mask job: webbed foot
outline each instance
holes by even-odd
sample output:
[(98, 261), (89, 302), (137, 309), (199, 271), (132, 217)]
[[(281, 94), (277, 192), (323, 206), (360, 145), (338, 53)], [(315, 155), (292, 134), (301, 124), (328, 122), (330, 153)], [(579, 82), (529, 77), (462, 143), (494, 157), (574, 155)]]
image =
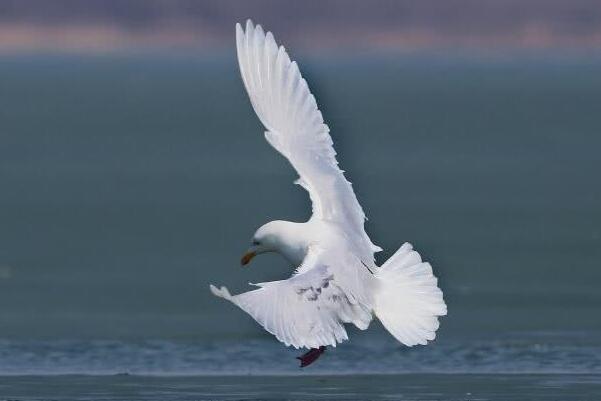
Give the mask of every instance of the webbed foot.
[(321, 346), (318, 348), (313, 348), (311, 349), (307, 352), (299, 357), (295, 358), (301, 361), (300, 366), (302, 368), (308, 366), (314, 362), (325, 352), (326, 348), (325, 346)]

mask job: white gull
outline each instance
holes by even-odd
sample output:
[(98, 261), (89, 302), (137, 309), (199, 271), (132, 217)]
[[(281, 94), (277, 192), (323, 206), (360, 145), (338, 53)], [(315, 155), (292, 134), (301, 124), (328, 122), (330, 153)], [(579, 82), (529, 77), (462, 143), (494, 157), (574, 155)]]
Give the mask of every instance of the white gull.
[(278, 252), (296, 269), (290, 279), (256, 284), (258, 289), (232, 296), (226, 287), (209, 286), (214, 294), (232, 302), (250, 315), (269, 332), (286, 345), (312, 349), (300, 359), (302, 367), (312, 362), (328, 347), (348, 339), (344, 324), (353, 324), (360, 329), (366, 329), (375, 315), (396, 339), (409, 347), (433, 340), (439, 326), (438, 317), (447, 314), (447, 309), (430, 264), (424, 261), (408, 242), (380, 267), (375, 265), (374, 254), (382, 249), (373, 244), (364, 230), (365, 215), (350, 184), (338, 166), (331, 137), (314, 98), (300, 73), (296, 62), (291, 61), (284, 47), (277, 45), (271, 32), (265, 33), (260, 25), (255, 26), (249, 19), (245, 30), (237, 23), (236, 28), (237, 52), (241, 75), (255, 112), (267, 130), (265, 136), (268, 142), (290, 162), (300, 177), (297, 182), (307, 190), (312, 202), (312, 217), (306, 222), (272, 221), (259, 228), (252, 237), (252, 245), (242, 259), (243, 266), (256, 255), (267, 252)]

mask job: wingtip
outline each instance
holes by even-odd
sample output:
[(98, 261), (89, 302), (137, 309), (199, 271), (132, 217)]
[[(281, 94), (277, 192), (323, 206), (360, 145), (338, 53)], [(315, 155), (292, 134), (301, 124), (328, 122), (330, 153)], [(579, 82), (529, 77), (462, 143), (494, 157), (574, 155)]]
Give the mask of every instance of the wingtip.
[(213, 295), (219, 296), (220, 293), (218, 288), (212, 284), (209, 285), (210, 290)]
[(255, 33), (259, 35), (260, 37), (264, 37), (265, 35), (265, 33), (261, 25), (260, 24), (256, 24), (258, 25), (255, 25)]
[(254, 29), (254, 25), (251, 19), (250, 18), (246, 20), (246, 32), (248, 33)]
[(240, 24), (239, 22), (235, 24), (235, 32), (237, 37), (243, 36), (245, 32), (244, 33), (244, 29), (241, 23)]
[(272, 36), (271, 32), (265, 32), (260, 24), (254, 24), (252, 19), (248, 18), (245, 23), (245, 27), (244, 28), (240, 22), (236, 23), (235, 28), (237, 35), (243, 34), (244, 35), (248, 35), (252, 33), (261, 36), (265, 37)]
[(269, 31), (265, 33), (266, 42), (273, 46), (276, 50), (277, 48), (277, 44), (274, 37), (273, 33), (270, 31)]
[(239, 49), (242, 43), (245, 33), (240, 23), (236, 23), (235, 30), (235, 35), (237, 44), (237, 48)]
[(212, 284), (210, 284), (210, 291), (211, 291), (213, 295), (229, 300), (232, 298), (231, 295), (226, 287), (222, 286), (221, 288), (218, 288)]

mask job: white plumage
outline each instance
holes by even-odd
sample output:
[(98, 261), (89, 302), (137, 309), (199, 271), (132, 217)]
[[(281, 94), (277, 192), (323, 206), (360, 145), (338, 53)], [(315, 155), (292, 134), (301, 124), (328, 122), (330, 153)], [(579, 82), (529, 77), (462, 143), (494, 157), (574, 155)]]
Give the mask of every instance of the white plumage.
[(248, 313), (269, 332), (286, 345), (310, 348), (336, 344), (348, 339), (344, 324), (351, 323), (366, 330), (375, 314), (392, 335), (405, 345), (425, 344), (434, 339), (439, 317), (446, 314), (446, 306), (431, 268), (407, 242), (380, 268), (374, 264), (374, 253), (382, 249), (373, 244), (364, 230), (365, 215), (349, 183), (339, 168), (329, 131), (305, 80), (301, 76), (296, 62), (291, 61), (283, 46), (278, 47), (271, 32), (265, 34), (260, 25), (254, 26), (249, 19), (244, 30), (236, 24), (237, 51), (242, 78), (255, 112), (266, 128), (265, 137), (272, 146), (288, 159), (300, 177), (297, 182), (308, 191), (312, 202), (313, 212), (311, 219), (304, 223), (277, 221), (268, 223), (255, 232), (245, 263), (258, 253), (278, 252), (297, 268), (292, 277), (285, 280), (257, 284), (258, 289), (232, 296), (226, 288), (210, 286), (213, 293), (232, 302)]

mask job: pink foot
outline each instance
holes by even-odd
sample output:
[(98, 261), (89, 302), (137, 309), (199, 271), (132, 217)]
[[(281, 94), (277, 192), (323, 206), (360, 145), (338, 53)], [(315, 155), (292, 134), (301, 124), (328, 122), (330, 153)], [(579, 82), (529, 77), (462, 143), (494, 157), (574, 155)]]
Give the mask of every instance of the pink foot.
[(295, 358), (301, 361), (300, 367), (302, 368), (308, 366), (314, 362), (325, 352), (326, 348), (325, 346), (321, 346), (318, 348), (313, 348), (311, 349), (307, 352), (299, 357)]

